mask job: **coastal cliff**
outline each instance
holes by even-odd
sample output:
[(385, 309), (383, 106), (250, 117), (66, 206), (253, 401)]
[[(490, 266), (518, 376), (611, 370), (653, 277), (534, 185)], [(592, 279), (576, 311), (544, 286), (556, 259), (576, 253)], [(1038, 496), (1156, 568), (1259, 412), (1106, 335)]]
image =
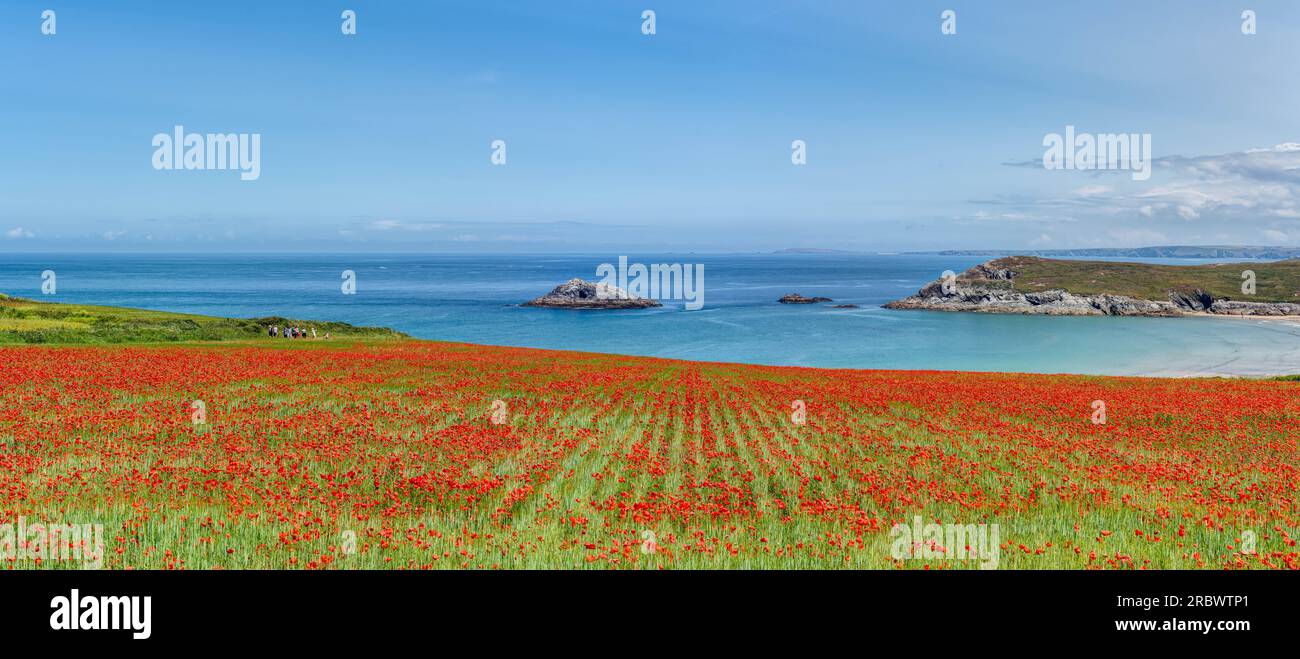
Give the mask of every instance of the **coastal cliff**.
[[(1246, 316), (1300, 316), (1300, 300), (1286, 301), (1275, 299), (1286, 292), (1296, 298), (1294, 275), (1300, 272), (1300, 263), (1292, 261), (1275, 264), (1219, 264), (1208, 266), (1151, 266), (1143, 264), (1073, 261), (1052, 261), (1031, 257), (1009, 257), (977, 265), (956, 276), (932, 281), (912, 296), (882, 305), (890, 309), (918, 309), (948, 311), (1050, 315), (1170, 316), (1197, 315)], [(1224, 280), (1241, 279), (1247, 272), (1252, 282), (1267, 275), (1269, 287), (1265, 300), (1242, 300), (1251, 295), (1226, 296)], [(1163, 288), (1163, 295), (1151, 294)], [(1194, 285), (1198, 278), (1204, 287)]]

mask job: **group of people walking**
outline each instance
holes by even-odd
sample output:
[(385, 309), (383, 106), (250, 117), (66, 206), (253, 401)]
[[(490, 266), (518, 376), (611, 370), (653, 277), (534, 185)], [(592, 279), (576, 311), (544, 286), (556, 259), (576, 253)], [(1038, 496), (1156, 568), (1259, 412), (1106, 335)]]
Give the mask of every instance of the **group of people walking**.
[(295, 338), (305, 338), (310, 334), (310, 338), (317, 338), (317, 334), (315, 328), (305, 329), (294, 327), (289, 327), (281, 328), (275, 325), (268, 327), (268, 336), (272, 337)]

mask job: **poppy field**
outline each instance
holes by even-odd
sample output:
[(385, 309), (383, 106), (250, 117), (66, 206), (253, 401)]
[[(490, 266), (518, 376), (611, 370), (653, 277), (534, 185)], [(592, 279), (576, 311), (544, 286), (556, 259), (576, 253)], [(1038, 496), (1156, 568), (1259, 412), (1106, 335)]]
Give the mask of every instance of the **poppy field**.
[[(1300, 383), (1256, 380), (1128, 378), (904, 371), (859, 371), (737, 365), (414, 341), (288, 345), (269, 340), (224, 345), (0, 347), (0, 521), (91, 522), (104, 525), (104, 569), (806, 569), (976, 569), (978, 562), (951, 557), (954, 547), (930, 546), (916, 557), (897, 558), (891, 528), (920, 518), (929, 524), (997, 525), (998, 569), (1300, 569)], [(63, 568), (65, 563), (10, 558), (0, 564), (11, 569)], [(1094, 401), (1104, 401), (1105, 423), (1098, 422)]]

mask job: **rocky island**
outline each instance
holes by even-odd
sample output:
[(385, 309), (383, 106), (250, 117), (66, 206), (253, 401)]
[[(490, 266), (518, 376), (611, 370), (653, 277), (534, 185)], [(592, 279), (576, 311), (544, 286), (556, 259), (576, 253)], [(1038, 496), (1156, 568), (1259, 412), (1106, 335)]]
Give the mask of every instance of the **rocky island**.
[(1052, 315), (1177, 316), (1190, 315), (1251, 316), (1300, 316), (1300, 260), (1259, 263), (1231, 263), (1185, 266), (1045, 259), (1036, 257), (1019, 256), (996, 259), (976, 266), (954, 277), (932, 281), (912, 296), (885, 304), (884, 308)]
[(631, 295), (622, 289), (602, 283), (594, 283), (575, 278), (562, 283), (547, 294), (523, 304), (526, 307), (540, 307), (570, 309), (637, 309), (663, 306), (658, 301)]
[(826, 297), (805, 297), (797, 293), (791, 293), (780, 298), (777, 302), (784, 304), (810, 304), (828, 302), (834, 301), (830, 298)]

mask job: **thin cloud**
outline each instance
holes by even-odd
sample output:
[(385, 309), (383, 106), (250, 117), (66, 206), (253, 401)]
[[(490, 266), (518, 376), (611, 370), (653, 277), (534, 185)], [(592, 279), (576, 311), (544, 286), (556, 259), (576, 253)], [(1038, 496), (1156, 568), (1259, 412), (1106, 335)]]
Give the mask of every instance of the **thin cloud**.
[[(1190, 156), (1175, 155), (1153, 159), (1154, 174), (1149, 182), (1133, 182), (1126, 176), (1108, 180), (1109, 185), (1088, 184), (1074, 189), (1071, 194), (1035, 197), (1027, 195), (997, 197), (977, 203), (1001, 206), (1004, 214), (1014, 209), (1028, 212), (1054, 210), (1104, 225), (1109, 219), (1126, 224), (1105, 234), (1128, 242), (1141, 238), (1155, 240), (1166, 235), (1147, 226), (1144, 233), (1134, 230), (1134, 222), (1167, 223), (1194, 226), (1234, 236), (1239, 240), (1293, 241), (1297, 234), (1269, 224), (1270, 219), (1300, 219), (1300, 143), (1286, 142), (1272, 147), (1217, 154)], [(1040, 160), (1005, 163), (1013, 167), (1042, 168)], [(1095, 174), (1107, 172), (1064, 172), (1064, 174)]]

